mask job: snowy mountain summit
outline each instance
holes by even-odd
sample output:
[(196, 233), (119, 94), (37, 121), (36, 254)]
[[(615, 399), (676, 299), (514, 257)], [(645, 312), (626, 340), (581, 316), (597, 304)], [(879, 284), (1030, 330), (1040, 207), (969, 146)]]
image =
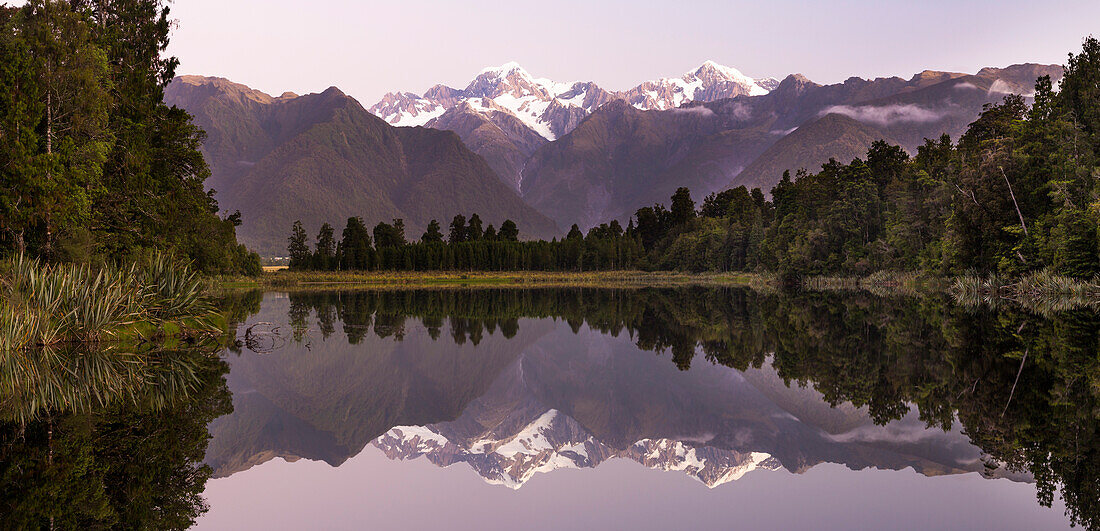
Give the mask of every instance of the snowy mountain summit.
[(553, 140), (567, 133), (586, 116), (598, 107), (613, 100), (622, 99), (642, 110), (662, 110), (674, 108), (693, 101), (708, 101), (739, 96), (764, 95), (777, 86), (779, 81), (771, 78), (753, 79), (732, 68), (706, 60), (700, 67), (677, 78), (664, 78), (646, 82), (626, 91), (607, 91), (592, 82), (562, 83), (543, 78), (535, 78), (515, 62), (484, 69), (462, 90), (437, 84), (422, 95), (406, 92), (390, 92), (368, 110), (395, 126), (432, 125), (432, 121), (451, 108), (466, 102), (472, 110), (484, 112), (505, 111), (547, 140)]

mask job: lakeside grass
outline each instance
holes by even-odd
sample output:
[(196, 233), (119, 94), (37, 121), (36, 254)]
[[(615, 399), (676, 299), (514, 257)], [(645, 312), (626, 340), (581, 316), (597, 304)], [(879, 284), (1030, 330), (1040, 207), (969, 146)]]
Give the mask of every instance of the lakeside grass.
[[(490, 271), (292, 271), (282, 270), (266, 272), (258, 278), (222, 277), (214, 280), (213, 285), (219, 289), (326, 290), (360, 288), (398, 290), (420, 289), (535, 288), (561, 288), (580, 287), (630, 289), (698, 286), (707, 287), (748, 287), (758, 291), (772, 291), (792, 286), (773, 274), (735, 272), (717, 273), (694, 273), (671, 271), (645, 271), (631, 270), (586, 272)], [(1045, 271), (1031, 273), (1012, 282), (999, 278), (971, 275), (944, 277), (915, 272), (880, 271), (866, 276), (813, 276), (800, 279), (794, 286), (807, 291), (861, 291), (884, 297), (916, 297), (947, 295), (964, 306), (1014, 304), (1041, 313), (1086, 307), (1100, 308), (1100, 278), (1089, 281), (1054, 275)]]
[(224, 329), (224, 321), (206, 298), (206, 284), (198, 273), (162, 254), (156, 254), (146, 263), (127, 267), (78, 265), (72, 264), (47, 265), (20, 257), (0, 262), (0, 354), (68, 344), (121, 343), (143, 343), (156, 340), (219, 337)]
[(760, 286), (776, 282), (771, 276), (749, 273), (702, 273), (623, 271), (572, 272), (507, 271), (503, 272), (407, 271), (281, 271), (266, 272), (258, 278), (223, 277), (217, 280), (218, 285), (225, 288), (307, 288), (312, 289), (362, 287), (395, 289), (505, 287), (513, 288), (536, 287), (542, 288), (563, 287), (603, 287), (626, 288), (691, 286)]

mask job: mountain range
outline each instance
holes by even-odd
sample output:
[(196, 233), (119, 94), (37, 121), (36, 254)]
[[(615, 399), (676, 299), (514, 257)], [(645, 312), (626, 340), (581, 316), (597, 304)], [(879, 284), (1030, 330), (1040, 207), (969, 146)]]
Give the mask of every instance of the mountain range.
[(1061, 66), (1030, 64), (981, 69), (977, 74), (925, 71), (908, 78), (851, 79), (823, 86), (795, 73), (781, 80), (752, 78), (710, 61), (685, 75), (646, 82), (626, 91), (608, 91), (591, 82), (562, 83), (532, 76), (514, 62), (482, 71), (462, 90), (438, 84), (421, 95), (395, 91), (367, 109), (334, 87), (320, 94), (272, 96), (223, 79), (189, 76), (175, 79), (166, 92), (166, 100), (190, 111), (209, 136), (203, 149), (213, 172), (207, 184), (216, 190), (222, 209), (242, 211), (241, 241), (265, 254), (281, 254), (290, 222), (300, 218), (312, 234), (323, 221), (339, 223), (348, 216), (362, 215), (369, 224), (403, 217), (413, 239), (431, 218), (445, 223), (453, 215), (477, 212), (489, 224), (513, 218), (525, 238), (558, 236), (574, 222), (584, 229), (614, 219), (624, 221), (639, 207), (666, 201), (677, 187), (690, 187), (697, 202), (711, 192), (742, 185), (770, 190), (785, 170), (815, 169), (832, 158), (845, 162), (864, 155), (871, 142), (882, 138), (914, 153), (923, 140), (947, 134), (956, 139), (987, 105), (1011, 93), (1030, 95), (1036, 78), (1046, 74), (1059, 81)]
[(202, 149), (212, 173), (207, 182), (224, 210), (240, 210), (244, 221), (237, 233), (239, 240), (264, 255), (283, 255), (292, 221), (300, 220), (312, 236), (325, 221), (334, 224), (338, 234), (347, 218), (360, 215), (370, 224), (402, 217), (413, 239), (435, 218), (445, 226), (454, 215), (478, 213), (486, 223), (498, 225), (506, 219), (513, 219), (528, 237), (551, 237), (559, 232), (554, 222), (524, 203), (515, 191), (503, 184), (482, 157), (471, 151), (454, 132), (434, 129), (394, 127), (365, 110), (358, 102), (334, 87), (319, 94), (272, 96), (220, 78), (188, 76), (175, 79), (166, 90), (166, 100), (189, 111), (208, 136)]

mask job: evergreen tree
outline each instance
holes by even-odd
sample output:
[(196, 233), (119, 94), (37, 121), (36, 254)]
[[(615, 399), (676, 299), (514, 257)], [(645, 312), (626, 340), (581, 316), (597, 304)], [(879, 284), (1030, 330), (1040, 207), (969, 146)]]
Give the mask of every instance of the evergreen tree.
[(302, 224), (299, 220), (294, 222), (291, 235), (288, 239), (288, 252), (290, 259), (289, 267), (295, 270), (308, 268), (311, 261), (311, 256), (307, 241), (307, 234)]
[(313, 264), (314, 269), (329, 270), (335, 268), (336, 248), (337, 244), (334, 235), (334, 228), (327, 222), (320, 227), (316, 242)]
[(477, 241), (481, 239), (483, 235), (482, 225), (482, 221), (478, 215), (479, 214), (473, 213), (469, 220), (466, 231), (466, 237), (465, 241)]
[(502, 241), (508, 241), (515, 242), (519, 240), (519, 231), (516, 223), (509, 219), (507, 219), (502, 223), (497, 237)]
[(404, 246), (407, 242), (405, 234), (405, 228), (404, 223), (402, 218), (397, 218), (393, 220), (393, 234), (398, 246)]
[(36, 61), (30, 50), (30, 46), (19, 30), (23, 16), (21, 9), (0, 7), (0, 132), (0, 159), (6, 162), (0, 165), (0, 226), (4, 232), (0, 236), (0, 250), (10, 248), (21, 254), (27, 250), (27, 235), (39, 222), (41, 216), (36, 207), (41, 171), (37, 168), (41, 165), (38, 146), (42, 143), (38, 131), (38, 126), (44, 113), (38, 94), (40, 90), (37, 84)]
[(380, 221), (373, 229), (374, 241), (376, 249), (400, 247), (405, 244), (403, 233), (398, 227)]
[(426, 231), (421, 238), (421, 242), (426, 243), (443, 243), (443, 236), (439, 222), (433, 218), (429, 223)]
[(691, 197), (689, 189), (685, 187), (681, 187), (676, 190), (671, 199), (671, 221), (673, 225), (683, 225), (695, 218), (695, 204)]
[(358, 217), (350, 217), (342, 233), (342, 237), (338, 250), (338, 262), (342, 270), (367, 270), (372, 268), (374, 255), (371, 246), (371, 237), (362, 219)]
[(497, 241), (498, 238), (496, 229), (490, 224), (485, 230), (482, 239), (486, 241)]
[(460, 214), (455, 215), (450, 225), (450, 229), (448, 241), (452, 244), (459, 243), (467, 241), (467, 233), (466, 220), (465, 216)]
[(68, 3), (54, 0), (33, 0), (24, 7), (19, 18), (19, 31), (35, 64), (35, 94), (26, 94), (37, 99), (38, 117), (41, 121), (41, 145), (26, 168), (34, 171), (34, 206), (42, 234), (40, 254), (52, 258), (57, 237), (84, 230), (91, 212), (91, 191), (98, 188), (111, 137), (108, 127), (108, 92), (110, 85), (106, 55), (94, 43), (85, 15), (73, 10)]

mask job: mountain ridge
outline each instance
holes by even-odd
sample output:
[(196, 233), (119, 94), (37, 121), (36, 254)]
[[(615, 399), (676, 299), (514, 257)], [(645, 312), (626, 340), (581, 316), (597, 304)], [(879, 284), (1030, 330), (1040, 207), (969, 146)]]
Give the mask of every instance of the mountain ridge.
[(222, 209), (240, 210), (244, 220), (237, 233), (243, 243), (269, 256), (282, 254), (291, 222), (299, 218), (311, 235), (326, 221), (339, 231), (347, 217), (362, 216), (369, 225), (403, 217), (411, 240), (416, 238), (432, 218), (446, 224), (453, 215), (479, 213), (486, 222), (498, 225), (508, 217), (517, 223), (526, 237), (552, 237), (560, 232), (555, 223), (525, 204), (481, 156), (469, 150), (455, 132), (423, 128), (395, 128), (368, 112), (355, 100), (334, 86), (318, 94), (274, 97), (219, 78), (179, 77), (166, 89), (166, 100), (188, 110), (209, 135), (203, 151), (212, 170), (209, 186), (215, 190)]

